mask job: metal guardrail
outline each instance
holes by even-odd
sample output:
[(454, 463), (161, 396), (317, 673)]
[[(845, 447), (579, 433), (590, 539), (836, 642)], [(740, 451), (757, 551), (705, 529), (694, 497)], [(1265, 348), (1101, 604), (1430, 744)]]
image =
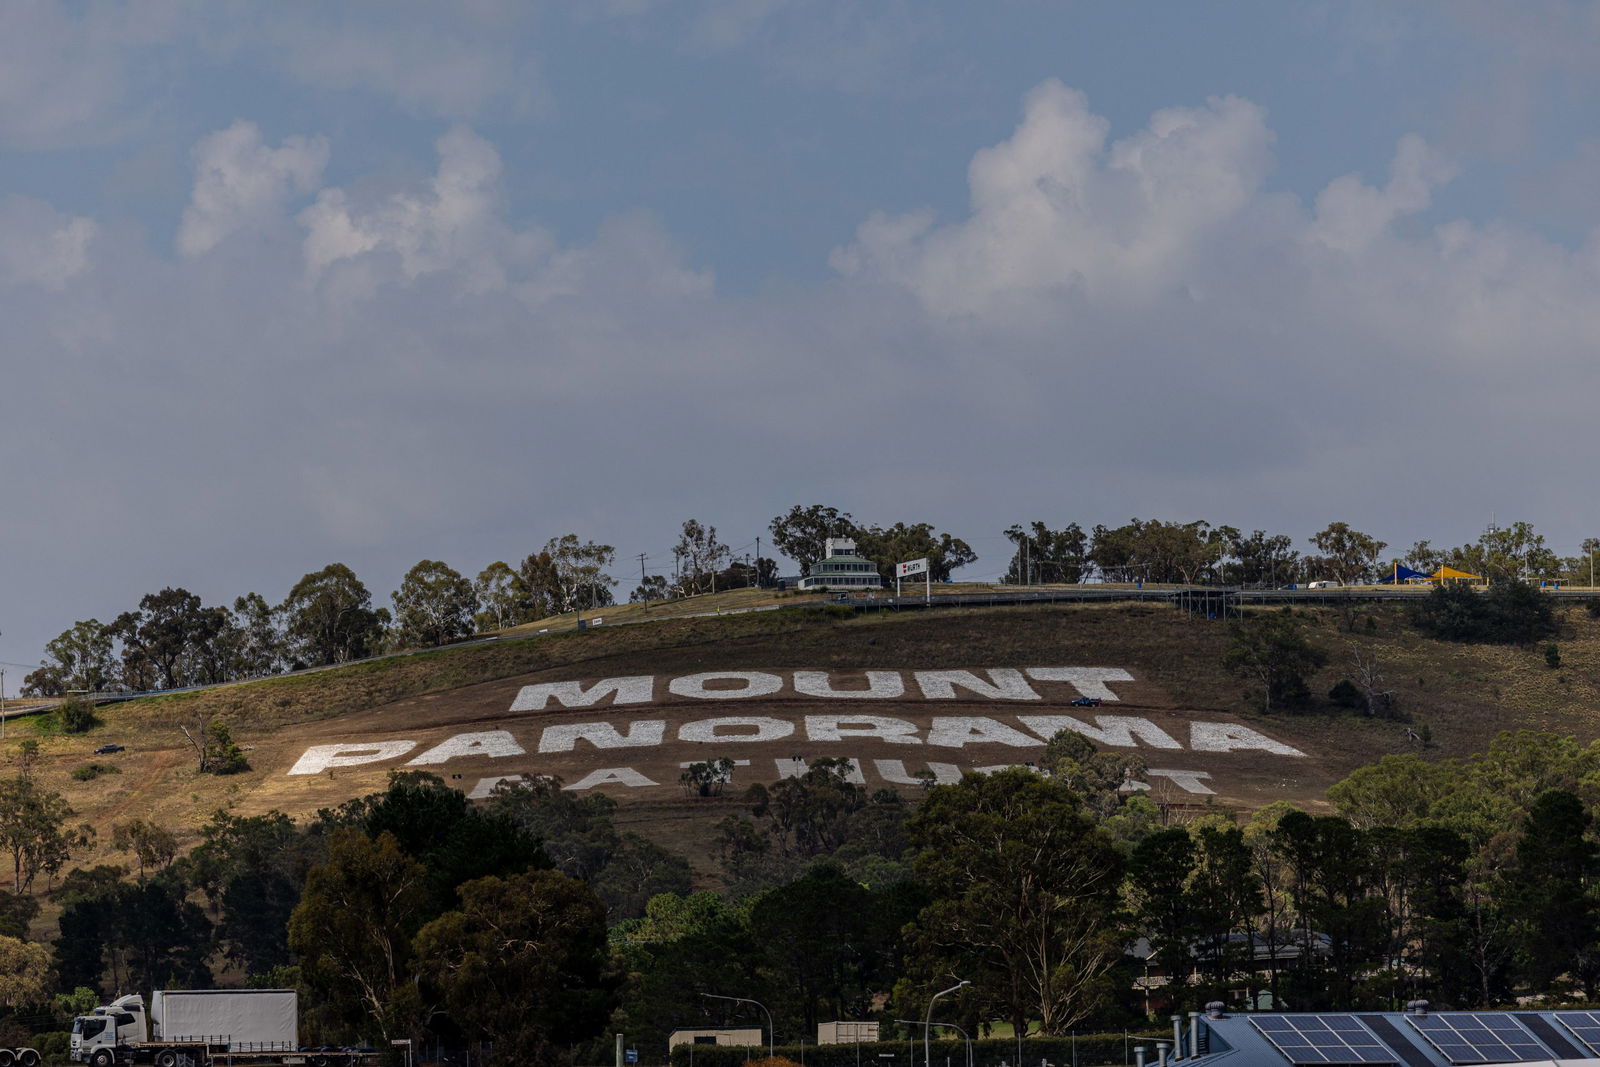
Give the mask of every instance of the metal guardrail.
[[(953, 593), (926, 598), (920, 595), (903, 595), (899, 597), (850, 597), (796, 604), (797, 608), (847, 607), (860, 611), (887, 609), (902, 610), (970, 606), (1008, 606), (1041, 603), (1121, 602), (1168, 603), (1181, 607), (1188, 601), (1238, 604), (1302, 604), (1333, 605), (1357, 602), (1414, 602), (1428, 596), (1428, 589), (1373, 586), (1354, 586), (1320, 589), (1250, 589), (1236, 586), (1186, 585), (1154, 588), (1061, 588), (1031, 592)], [(1554, 599), (1580, 601), (1600, 599), (1600, 588), (1557, 589), (1547, 587), (1539, 592)]]

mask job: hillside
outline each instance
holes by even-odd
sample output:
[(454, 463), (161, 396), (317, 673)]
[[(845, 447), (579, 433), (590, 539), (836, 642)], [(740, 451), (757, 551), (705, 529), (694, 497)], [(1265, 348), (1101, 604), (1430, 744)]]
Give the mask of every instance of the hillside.
[[(391, 769), (431, 769), (467, 792), (487, 790), (498, 776), (557, 774), (571, 787), (603, 789), (619, 801), (621, 821), (685, 853), (702, 869), (707, 827), (736, 807), (738, 790), (821, 756), (851, 757), (867, 784), (919, 793), (918, 771), (947, 779), (963, 770), (1029, 762), (1057, 728), (1082, 729), (1103, 746), (1135, 748), (1148, 760), (1152, 794), (1179, 812), (1211, 804), (1251, 809), (1280, 799), (1317, 806), (1329, 784), (1384, 753), (1420, 750), (1404, 723), (1370, 720), (1326, 707), (1300, 715), (1260, 715), (1220, 664), (1227, 625), (1152, 605), (1082, 605), (853, 615), (840, 612), (778, 611), (529, 636), (101, 709), (104, 724), (86, 735), (43, 735), (38, 777), (101, 829), (98, 862), (111, 859), (109, 824), (137, 816), (173, 827), (185, 841), (217, 807), (254, 815), (274, 808), (299, 816), (382, 787)], [(1548, 668), (1540, 649), (1441, 644), (1418, 636), (1395, 608), (1346, 620), (1333, 612), (1303, 614), (1330, 661), (1312, 685), (1319, 696), (1348, 673), (1353, 649), (1377, 657), (1413, 727), (1428, 724), (1439, 759), (1480, 751), (1500, 729), (1525, 728), (1594, 737), (1600, 734), (1600, 625), (1579, 609), (1565, 613), (1561, 669)], [(200, 774), (178, 724), (222, 715), (248, 750), (252, 770), (226, 778)], [(727, 797), (687, 797), (678, 780), (683, 763), (722, 757), (740, 761)], [(70, 772), (93, 761), (118, 771), (80, 782)], [(90, 751), (109, 742), (127, 746), (123, 753), (93, 758)], [(1105, 698), (1099, 707), (1072, 707), (1081, 694)], [(32, 727), (12, 723), (9, 751)]]

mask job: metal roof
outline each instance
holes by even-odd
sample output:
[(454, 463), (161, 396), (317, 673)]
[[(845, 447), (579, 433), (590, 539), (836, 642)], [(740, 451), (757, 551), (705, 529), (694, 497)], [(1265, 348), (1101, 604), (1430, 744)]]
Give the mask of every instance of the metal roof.
[[(1393, 1065), (1397, 1067), (1476, 1067), (1480, 1065), (1545, 1064), (1558, 1063), (1568, 1067), (1600, 1067), (1600, 1013), (1575, 1010), (1527, 1011), (1432, 1011), (1424, 1006), (1403, 1012), (1357, 1012), (1190, 1014), (1183, 1027), (1181, 1043), (1168, 1060), (1200, 1067), (1310, 1067), (1314, 1065)], [(1189, 1055), (1197, 1029), (1200, 1055)], [(1145, 1062), (1154, 1064), (1157, 1058), (1152, 1049)]]

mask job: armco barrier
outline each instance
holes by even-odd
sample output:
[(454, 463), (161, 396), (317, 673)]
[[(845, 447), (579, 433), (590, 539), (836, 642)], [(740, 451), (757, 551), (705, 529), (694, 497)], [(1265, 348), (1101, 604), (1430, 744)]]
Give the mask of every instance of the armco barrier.
[[(1155, 1041), (1172, 1039), (1171, 1032), (1137, 1034), (1085, 1034), (1074, 1037), (1031, 1037), (1021, 1041), (1021, 1067), (1038, 1067), (1043, 1061), (1054, 1067), (1096, 1067), (1134, 1063), (1133, 1049), (1141, 1044), (1147, 1047), (1146, 1063), (1156, 1064)], [(912, 1067), (922, 1066), (923, 1044), (920, 1038), (891, 1041), (775, 1047), (774, 1055), (808, 1067)], [(672, 1050), (671, 1067), (742, 1067), (747, 1062), (767, 1059), (767, 1047), (697, 1045), (680, 1045)], [(1018, 1042), (1008, 1038), (987, 1038), (972, 1041), (973, 1067), (1018, 1067)], [(961, 1040), (938, 1039), (931, 1043), (932, 1067), (966, 1067), (966, 1046)]]

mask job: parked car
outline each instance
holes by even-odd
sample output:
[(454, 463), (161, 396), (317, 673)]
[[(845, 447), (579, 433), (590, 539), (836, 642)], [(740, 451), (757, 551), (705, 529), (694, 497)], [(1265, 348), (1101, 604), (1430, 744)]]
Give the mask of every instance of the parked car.
[(124, 746), (117, 744), (106, 744), (94, 750), (94, 755), (107, 755), (121, 752), (125, 750)]
[(1078, 707), (1097, 707), (1102, 705), (1102, 698), (1086, 697), (1077, 698), (1071, 701), (1071, 706)]

